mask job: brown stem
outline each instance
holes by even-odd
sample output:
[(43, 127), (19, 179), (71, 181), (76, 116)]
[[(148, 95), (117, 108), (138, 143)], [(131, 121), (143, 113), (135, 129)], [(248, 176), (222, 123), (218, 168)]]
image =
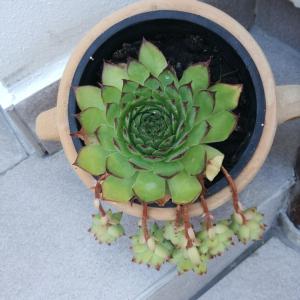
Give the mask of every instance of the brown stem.
[(188, 207), (187, 205), (183, 205), (182, 208), (183, 212), (183, 216), (184, 226), (185, 236), (188, 242), (187, 244), (187, 248), (191, 248), (193, 246), (193, 242), (188, 232), (189, 228), (191, 228), (190, 219), (189, 221)]
[(144, 234), (144, 237), (146, 241), (149, 239), (149, 235), (147, 225), (148, 214), (148, 210), (147, 203), (144, 203), (143, 201), (143, 207), (142, 222), (142, 226)]
[(95, 188), (95, 199), (98, 199), (99, 201), (99, 213), (102, 217), (106, 216), (106, 213), (101, 203), (102, 186), (101, 185), (99, 181), (97, 181)]
[(98, 181), (101, 183), (101, 181), (105, 180), (110, 174), (109, 173), (105, 173), (100, 176)]
[(106, 213), (100, 201), (99, 204), (99, 212), (103, 218), (104, 217), (106, 216)]
[(234, 209), (236, 213), (240, 214), (243, 220), (243, 223), (246, 223), (246, 218), (240, 208), (239, 203), (239, 198), (238, 194), (237, 187), (233, 179), (226, 169), (222, 166), (221, 169), (230, 187), (232, 193), (233, 205)]
[(102, 217), (106, 216), (106, 213), (101, 203), (102, 193), (102, 186), (101, 181), (102, 181), (108, 177), (109, 175), (110, 174), (106, 173), (102, 175), (101, 175), (98, 180), (95, 187), (95, 199), (98, 199), (99, 201), (99, 212)]
[(208, 207), (207, 202), (204, 196), (201, 193), (200, 198), (200, 202), (201, 204), (205, 215), (206, 229), (209, 229), (213, 227), (213, 220), (212, 222), (213, 218), (212, 214), (209, 210)]
[(177, 205), (176, 208), (176, 213), (175, 224), (176, 228), (178, 228), (180, 223), (181, 210), (181, 206), (179, 205)]
[(203, 175), (197, 176), (202, 188), (202, 190), (200, 196), (200, 203), (202, 207), (204, 212), (206, 225), (206, 229), (212, 228), (213, 226), (213, 221), (212, 223), (213, 217), (213, 216), (211, 212), (209, 210), (206, 199), (205, 200), (206, 187), (205, 189), (204, 179)]

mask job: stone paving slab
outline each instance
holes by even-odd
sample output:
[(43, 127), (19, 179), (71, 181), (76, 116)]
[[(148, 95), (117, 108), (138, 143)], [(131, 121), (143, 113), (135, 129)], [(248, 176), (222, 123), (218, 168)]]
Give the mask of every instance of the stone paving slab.
[(230, 300), (234, 299), (251, 300), (299, 300), (300, 296), (300, 279), (299, 275), (300, 263), (300, 253), (288, 247), (276, 238), (273, 238), (265, 244), (265, 245), (255, 252), (230, 273), (203, 295), (198, 300)]
[(9, 109), (8, 112), (14, 119), (18, 118), (21, 121), (15, 120), (16, 126), (17, 124), (23, 132), (24, 135), (30, 135), (36, 140), (31, 143), (36, 144), (42, 144), (40, 145), (35, 145), (35, 148), (40, 147), (41, 151), (45, 151), (49, 154), (52, 154), (58, 151), (62, 148), (61, 144), (59, 142), (49, 141), (43, 141), (39, 140), (35, 133), (35, 124), (37, 116), (42, 112), (56, 106), (57, 95), (59, 82), (57, 81), (44, 88), (40, 91), (29, 97), (25, 100), (15, 105), (13, 109)]
[(270, 36), (264, 32), (261, 28), (255, 26), (251, 28), (250, 32), (256, 40), (261, 47), (265, 54), (268, 60), (274, 75), (277, 84), (300, 84), (300, 46), (298, 51), (275, 38)]
[(299, 28), (300, 24), (300, 8), (296, 8), (291, 1), (285, 0), (256, 0), (256, 18), (255, 23), (261, 28), (269, 34), (275, 37), (288, 44), (296, 49), (300, 50)]
[(200, 0), (214, 6), (222, 10), (238, 21), (240, 23), (246, 28), (250, 28), (253, 24), (255, 20), (255, 11), (256, 1), (254, 0)]
[(18, 140), (13, 131), (10, 127), (5, 117), (4, 112), (0, 105), (0, 174), (13, 167), (21, 161), (25, 159), (27, 155), (24, 149)]

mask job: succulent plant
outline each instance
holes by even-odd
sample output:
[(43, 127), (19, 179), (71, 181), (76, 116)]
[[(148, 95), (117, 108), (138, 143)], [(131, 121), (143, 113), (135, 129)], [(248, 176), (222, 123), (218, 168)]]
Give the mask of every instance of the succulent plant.
[[(238, 118), (230, 111), (236, 108), (242, 86), (218, 83), (210, 86), (209, 77), (209, 62), (195, 64), (187, 68), (179, 81), (159, 49), (145, 39), (141, 46), (138, 60), (131, 59), (127, 64), (118, 64), (104, 63), (102, 77), (102, 87), (83, 86), (75, 89), (78, 106), (82, 110), (78, 118), (84, 132), (92, 142), (81, 149), (75, 164), (93, 175), (97, 176), (106, 173), (111, 174), (105, 179), (102, 187), (104, 199), (113, 201), (126, 202), (135, 197), (144, 202), (155, 202), (170, 194), (172, 201), (177, 204), (183, 204), (195, 201), (201, 192), (201, 187), (196, 176), (204, 172), (210, 181), (219, 173), (224, 155), (216, 149), (206, 144), (223, 141), (228, 137), (235, 127)], [(91, 137), (97, 137), (98, 143)]]
[[(226, 250), (231, 242), (232, 230), (238, 235), (242, 241), (262, 235), (254, 223), (257, 218), (249, 213), (248, 221), (240, 209), (234, 181), (223, 166), (224, 154), (209, 144), (225, 141), (236, 127), (237, 117), (232, 111), (237, 107), (242, 88), (242, 84), (210, 83), (209, 61), (192, 64), (183, 73), (180, 79), (163, 54), (155, 45), (144, 39), (141, 44), (137, 60), (129, 58), (127, 63), (114, 64), (106, 61), (103, 65), (101, 86), (78, 86), (74, 90), (80, 112), (77, 117), (82, 129), (72, 135), (83, 140), (85, 144), (80, 151), (74, 164), (97, 178), (95, 190), (96, 206), (100, 214), (93, 217), (93, 225), (91, 231), (99, 241), (110, 243), (123, 234), (123, 229), (120, 224), (121, 215), (105, 211), (101, 205), (100, 200), (119, 202), (128, 202), (134, 199), (140, 202), (143, 206), (142, 225), (132, 239), (133, 260), (139, 263), (144, 263), (157, 268), (170, 258), (177, 266), (179, 272), (192, 270), (200, 274), (206, 272), (206, 260)], [(213, 224), (205, 197), (205, 180), (213, 181), (222, 170), (232, 190), (235, 213), (231, 223), (231, 229), (224, 223)], [(167, 223), (163, 229), (154, 224), (149, 235), (147, 224), (147, 203), (155, 203), (162, 206), (169, 200), (176, 204), (178, 213), (176, 221)], [(189, 222), (188, 205), (198, 200), (200, 201), (207, 219), (200, 233), (195, 233)], [(244, 232), (244, 225), (251, 227), (249, 237)], [(238, 216), (242, 216), (242, 224), (240, 221)]]
[(198, 274), (201, 275), (205, 274), (207, 271), (207, 262), (208, 258), (206, 255), (200, 254), (196, 246), (193, 246), (189, 248), (181, 248), (174, 250), (171, 261), (169, 262), (176, 264), (177, 268), (179, 274), (189, 271), (193, 271)]
[(263, 215), (256, 210), (256, 208), (249, 208), (243, 212), (243, 216), (239, 213), (234, 212), (231, 217), (231, 222), (230, 227), (237, 236), (239, 240), (243, 243), (247, 243), (251, 240), (253, 241), (262, 239), (262, 237), (265, 227), (263, 223)]
[(202, 224), (202, 230), (198, 232), (197, 237), (199, 244), (199, 251), (201, 254), (208, 255), (209, 258), (212, 258), (216, 256), (224, 253), (224, 251), (228, 249), (232, 243), (233, 231), (229, 228), (227, 220), (214, 224), (211, 228), (206, 228), (205, 224)]
[(166, 222), (165, 226), (164, 227), (164, 236), (167, 240), (171, 241), (174, 246), (178, 248), (185, 248), (187, 245), (188, 241), (185, 235), (184, 228), (184, 224), (181, 222), (180, 224), (176, 225), (175, 222)]
[(89, 231), (94, 235), (96, 240), (97, 240), (101, 243), (111, 244), (112, 243), (120, 237), (124, 235), (124, 228), (120, 225), (120, 221), (122, 216), (121, 212), (114, 213), (110, 210), (108, 210), (105, 216), (95, 215), (93, 215), (92, 225)]
[(132, 248), (134, 256), (132, 261), (141, 264), (146, 264), (157, 269), (158, 270), (163, 263), (169, 260), (172, 254), (174, 248), (171, 242), (163, 238), (162, 228), (161, 230), (155, 222), (151, 229), (151, 233), (147, 240), (145, 239), (143, 230), (140, 228), (137, 233), (137, 234), (131, 237), (132, 241)]

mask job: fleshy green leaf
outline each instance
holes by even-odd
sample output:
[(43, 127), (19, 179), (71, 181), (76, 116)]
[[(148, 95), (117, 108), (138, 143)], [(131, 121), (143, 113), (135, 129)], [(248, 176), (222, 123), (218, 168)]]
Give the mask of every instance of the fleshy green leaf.
[(159, 176), (156, 175), (151, 172), (147, 172), (141, 171), (138, 174), (136, 181), (133, 186), (133, 189), (135, 193), (141, 201), (149, 202), (153, 202), (162, 198), (165, 196), (165, 190), (166, 184), (164, 179)]
[(115, 120), (117, 120), (120, 116), (120, 108), (119, 104), (112, 103), (114, 104), (107, 105), (106, 110), (107, 108), (106, 115), (107, 121), (110, 126), (114, 126), (115, 124)]
[(101, 91), (99, 88), (92, 86), (79, 86), (81, 87), (77, 87), (74, 89), (76, 97), (77, 103), (81, 111), (82, 111), (88, 108), (93, 107), (97, 108), (104, 111), (104, 107), (101, 95)]
[(197, 124), (196, 124), (190, 132), (186, 141), (186, 143), (188, 146), (192, 146), (199, 145), (202, 141), (203, 137), (206, 135), (208, 128), (208, 126), (206, 122), (205, 121)]
[(185, 85), (184, 85), (179, 88), (179, 93), (181, 97), (181, 100), (184, 102), (192, 103), (193, 99), (192, 91), (190, 87), (191, 86)]
[(84, 147), (80, 150), (80, 151), (76, 160), (74, 164), (75, 165), (90, 173), (91, 174), (96, 176), (105, 173), (106, 169), (106, 161), (107, 153), (101, 146), (97, 145), (89, 145)]
[(212, 93), (207, 91), (198, 91), (194, 96), (194, 106), (199, 108), (199, 109), (196, 120), (197, 122), (205, 120), (212, 114), (214, 107), (214, 97)]
[(135, 93), (139, 86), (139, 83), (129, 80), (124, 80), (123, 85), (123, 87), (122, 92), (125, 93), (129, 93), (134, 96)]
[(103, 86), (102, 91), (102, 96), (103, 102), (107, 104), (108, 103), (119, 103), (121, 98), (121, 91), (117, 88), (113, 86)]
[(87, 134), (91, 134), (95, 132), (97, 128), (101, 125), (106, 124), (106, 119), (105, 112), (97, 108), (91, 107), (81, 112), (78, 116), (79, 121), (82, 127), (83, 127)]
[(151, 77), (147, 79), (144, 84), (145, 86), (152, 90), (156, 90), (160, 87), (160, 83), (159, 82), (156, 78)]
[(168, 184), (172, 199), (172, 203), (173, 202), (177, 204), (183, 204), (190, 203), (197, 199), (202, 189), (200, 184), (196, 177), (188, 175), (187, 173), (183, 171), (168, 180)]
[(140, 97), (144, 99), (146, 99), (150, 98), (152, 94), (152, 90), (147, 87), (143, 87), (139, 88), (137, 91), (136, 89), (135, 95)]
[(168, 69), (166, 69), (159, 75), (159, 79), (163, 86), (165, 87), (169, 85), (174, 84), (177, 88), (178, 84), (178, 80), (175, 73)]
[(157, 174), (164, 177), (170, 177), (178, 173), (183, 170), (183, 165), (178, 161), (174, 161), (176, 162), (156, 162), (153, 167), (153, 171)]
[(167, 62), (162, 52), (153, 44), (149, 42), (144, 39), (141, 46), (139, 53), (139, 60), (154, 76), (158, 77), (163, 70), (167, 67)]
[(127, 69), (127, 65), (125, 64), (113, 64), (105, 62), (104, 63), (102, 74), (102, 81), (103, 85), (112, 86), (116, 87), (120, 90), (122, 90), (123, 85), (123, 81), (124, 79), (128, 79)]
[(102, 185), (103, 192), (103, 196), (105, 200), (120, 202), (127, 202), (132, 198), (134, 194), (133, 193), (132, 186), (135, 180), (135, 176), (134, 176), (130, 178), (119, 178), (112, 175), (105, 179)]
[(113, 142), (114, 136), (115, 138), (114, 130), (113, 128), (106, 125), (101, 125), (96, 131), (99, 142), (103, 147), (105, 150), (109, 151), (113, 151), (115, 150), (115, 146)]
[(134, 168), (133, 167), (124, 156), (117, 152), (115, 152), (108, 156), (107, 161), (107, 168), (110, 173), (118, 177), (124, 178), (128, 178), (133, 176), (135, 172)]
[(187, 173), (191, 175), (196, 175), (201, 173), (204, 169), (206, 161), (206, 156), (205, 147), (202, 145), (198, 145), (191, 148), (186, 152), (181, 160), (182, 163)]
[(148, 70), (144, 65), (140, 63), (136, 60), (133, 60), (129, 62), (127, 69), (128, 75), (130, 80), (137, 82), (141, 84), (144, 84), (145, 80), (149, 77), (150, 74)]
[(205, 174), (208, 180), (212, 181), (218, 174), (219, 173), (223, 162), (224, 156), (224, 154), (214, 148), (209, 146), (205, 146), (206, 156), (207, 161), (206, 166)]
[(226, 140), (235, 128), (237, 121), (237, 117), (232, 113), (227, 111), (224, 111), (217, 113), (208, 118), (207, 121), (208, 122), (210, 127), (208, 132), (204, 138), (202, 140), (203, 143), (209, 143), (220, 142)]
[(192, 65), (185, 70), (179, 82), (181, 86), (182, 85), (183, 85), (191, 83), (193, 91), (197, 91), (201, 89), (207, 89), (209, 84), (209, 74), (208, 67), (203, 64), (200, 63)]
[(152, 169), (153, 162), (147, 160), (140, 156), (133, 156), (128, 160), (138, 169), (145, 169), (147, 170)]
[(238, 102), (242, 89), (242, 85), (238, 84), (234, 85), (221, 83), (217, 83), (209, 88), (210, 91), (215, 92), (215, 103), (214, 112), (218, 112), (224, 110), (232, 110), (236, 108), (238, 104)]

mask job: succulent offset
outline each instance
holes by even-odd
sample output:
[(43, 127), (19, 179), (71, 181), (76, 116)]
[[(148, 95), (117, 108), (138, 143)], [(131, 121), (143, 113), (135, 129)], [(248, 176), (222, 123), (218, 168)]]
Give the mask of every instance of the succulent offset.
[(226, 219), (225, 222), (219, 222), (210, 228), (204, 228), (207, 226), (204, 224), (202, 224), (202, 230), (197, 233), (197, 238), (199, 242), (199, 252), (204, 255), (208, 255), (211, 258), (216, 257), (214, 256), (220, 255), (229, 248), (232, 243), (233, 231), (229, 228)]
[[(169, 260), (177, 265), (179, 272), (192, 270), (200, 274), (206, 273), (206, 260), (224, 252), (230, 245), (233, 232), (244, 242), (262, 236), (261, 220), (255, 211), (242, 213), (238, 208), (238, 200), (234, 199), (235, 212), (230, 226), (225, 222), (214, 225), (209, 222), (196, 234), (188, 221), (187, 205), (201, 198), (201, 204), (206, 206), (204, 179), (211, 181), (221, 172), (224, 154), (209, 144), (225, 141), (236, 127), (237, 117), (232, 111), (237, 107), (242, 88), (242, 84), (211, 83), (209, 73), (209, 61), (196, 63), (188, 67), (179, 79), (161, 51), (153, 44), (143, 39), (137, 60), (129, 58), (127, 63), (114, 64), (104, 61), (101, 86), (79, 86), (74, 89), (80, 112), (77, 117), (81, 127), (80, 131), (72, 134), (85, 142), (74, 164), (97, 178), (95, 190), (96, 206), (99, 210), (99, 215), (94, 216), (91, 231), (100, 242), (110, 243), (123, 235), (124, 231), (120, 224), (121, 215), (110, 211), (105, 212), (99, 199), (124, 203), (136, 199), (144, 206), (143, 225), (132, 239), (132, 248), (135, 262), (148, 264), (158, 269), (161, 264)], [(163, 229), (154, 224), (149, 235), (146, 224), (148, 203), (156, 203), (161, 206), (170, 200), (179, 207), (177, 222), (168, 222)]]
[(99, 243), (102, 243), (110, 244), (112, 243), (124, 234), (124, 230), (122, 226), (121, 227), (120, 222), (122, 215), (122, 213), (118, 212), (119, 213), (114, 213), (113, 214), (111, 210), (108, 210), (105, 216), (95, 215), (93, 215), (92, 226), (89, 230), (94, 236), (97, 241), (98, 239)]
[(243, 217), (239, 214), (234, 212), (231, 218), (231, 222), (230, 227), (237, 236), (239, 240), (243, 243), (247, 243), (251, 240), (258, 240), (262, 239), (263, 231), (264, 233), (265, 226), (263, 223), (263, 215), (260, 213), (254, 208), (251, 208), (244, 211), (244, 216), (245, 220), (243, 220)]
[(159, 269), (162, 264), (169, 260), (172, 254), (174, 248), (171, 242), (167, 240), (163, 237), (162, 229), (158, 227), (157, 223), (153, 223), (151, 230), (151, 233), (147, 240), (145, 239), (143, 230), (140, 228), (137, 233), (137, 234), (131, 237), (132, 241), (132, 249), (134, 256), (132, 260), (134, 262), (141, 264), (141, 263), (146, 264), (155, 268)]

